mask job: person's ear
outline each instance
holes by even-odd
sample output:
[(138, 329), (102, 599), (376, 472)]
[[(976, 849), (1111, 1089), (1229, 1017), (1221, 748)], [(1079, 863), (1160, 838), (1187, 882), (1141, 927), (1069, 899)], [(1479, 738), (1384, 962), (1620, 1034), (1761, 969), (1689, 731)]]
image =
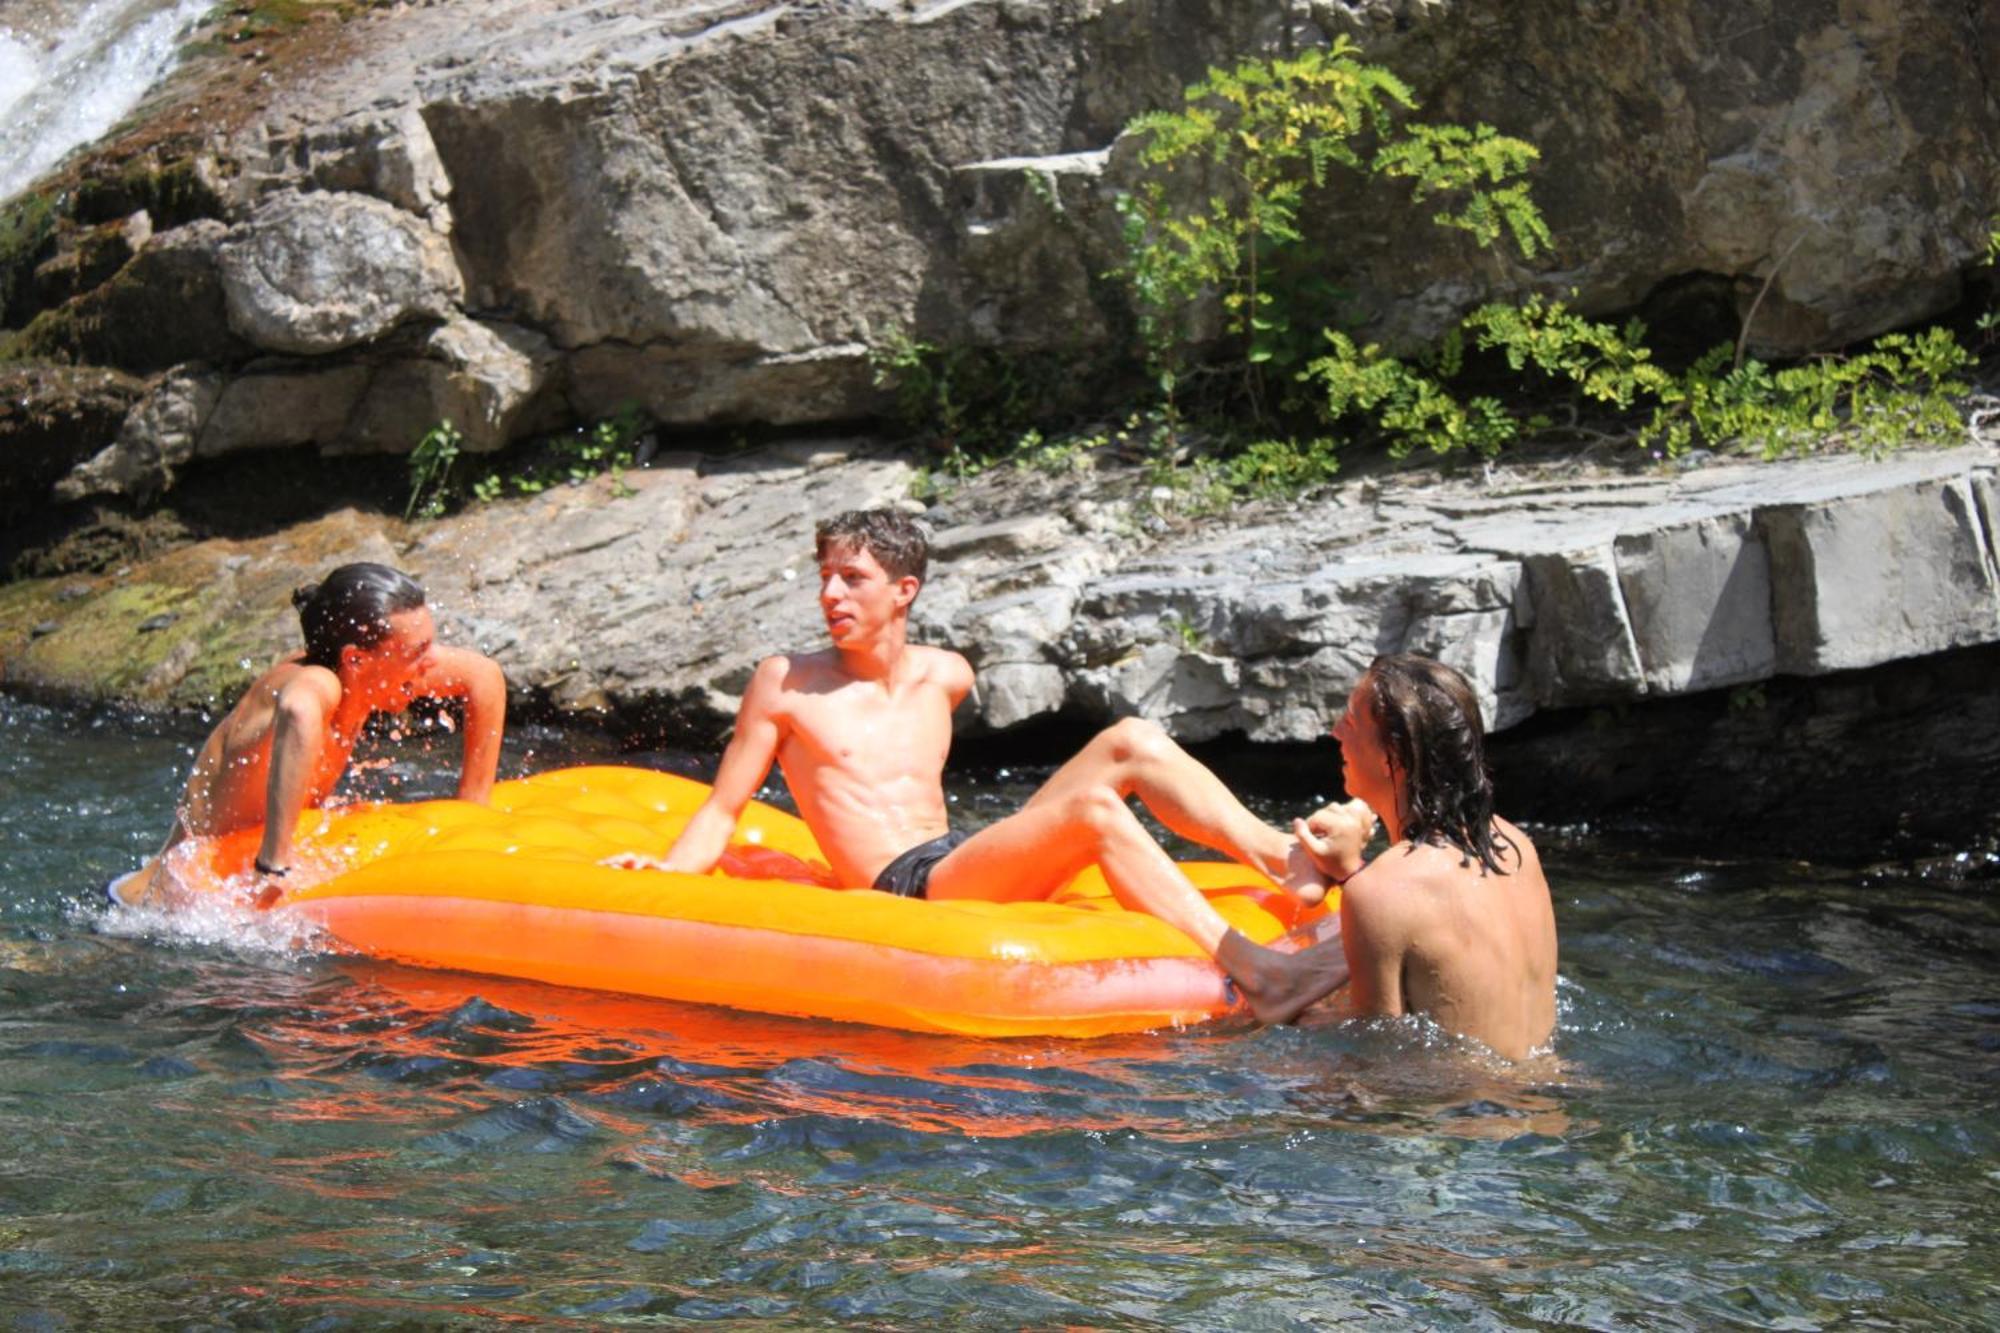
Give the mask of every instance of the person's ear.
[(904, 575), (897, 580), (897, 607), (907, 607), (912, 604), (921, 586), (921, 581), (914, 575)]
[(363, 651), (358, 645), (351, 643), (341, 645), (339, 661), (343, 672), (351, 674), (357, 671), (365, 655)]

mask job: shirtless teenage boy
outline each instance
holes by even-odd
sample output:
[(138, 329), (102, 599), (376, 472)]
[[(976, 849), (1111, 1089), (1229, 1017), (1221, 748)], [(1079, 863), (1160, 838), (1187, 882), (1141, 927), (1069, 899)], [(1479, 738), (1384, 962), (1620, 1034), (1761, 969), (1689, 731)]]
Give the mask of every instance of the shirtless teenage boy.
[(1310, 902), (1358, 866), (1373, 818), (1341, 806), (1318, 812), (1308, 845), (1303, 822), (1288, 836), (1256, 819), (1214, 777), (1151, 724), (1129, 719), (1097, 737), (1014, 814), (970, 836), (949, 829), (941, 777), (951, 738), (950, 714), (973, 686), (972, 668), (956, 653), (906, 643), (907, 618), (926, 571), (927, 543), (914, 521), (894, 511), (855, 511), (819, 526), (822, 610), (832, 645), (814, 653), (769, 657), (753, 674), (711, 792), (658, 867), (703, 874), (719, 861), (741, 812), (776, 761), (839, 881), (910, 896), (1004, 900), (1043, 898), (1095, 861), (1121, 902), (1172, 923), (1221, 962), (1265, 1021), (1285, 1021), (1343, 980), (1347, 964), (1336, 954), (1288, 955), (1259, 947), (1232, 931), (1140, 824), (1124, 799), (1136, 794), (1169, 828), (1284, 882)]
[(204, 743), (177, 809), (173, 826), (137, 897), (140, 902), (175, 893), (165, 853), (189, 838), (221, 835), (262, 823), (263, 837), (254, 868), (268, 881), (284, 876), (290, 866), (294, 826), (301, 811), (324, 803), (344, 771), (364, 725), (374, 711), (401, 711), (418, 696), (464, 699), (464, 753), (457, 797), (484, 803), (495, 778), (505, 709), (505, 682), (496, 663), (472, 650), (437, 646), (422, 587), (407, 575), (381, 564), (357, 563), (336, 568), (319, 584), (294, 593), (306, 647), (261, 675)]

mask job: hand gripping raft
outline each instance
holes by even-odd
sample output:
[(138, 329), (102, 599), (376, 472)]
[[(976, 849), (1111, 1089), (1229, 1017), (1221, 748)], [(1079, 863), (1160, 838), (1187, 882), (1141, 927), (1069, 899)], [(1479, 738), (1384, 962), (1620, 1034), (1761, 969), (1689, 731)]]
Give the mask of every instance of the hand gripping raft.
[[(716, 874), (696, 876), (600, 865), (621, 852), (660, 856), (709, 792), (705, 784), (649, 770), (585, 766), (499, 784), (488, 808), (455, 801), (353, 806), (301, 816), (295, 872), (271, 907), (313, 923), (342, 945), (369, 955), (423, 965), (771, 1013), (957, 1034), (1094, 1036), (1206, 1021), (1234, 1008), (1221, 971), (1189, 940), (1157, 918), (1120, 908), (1095, 867), (1042, 903), (933, 902), (835, 887), (802, 820), (753, 802)], [(1198, 862), (1181, 866), (1232, 926), (1257, 943), (1274, 944), (1324, 918), (1327, 908), (1305, 909), (1255, 871), (1230, 863)], [(220, 890), (248, 870), (258, 834), (255, 830), (193, 845), (177, 876), (199, 890)]]

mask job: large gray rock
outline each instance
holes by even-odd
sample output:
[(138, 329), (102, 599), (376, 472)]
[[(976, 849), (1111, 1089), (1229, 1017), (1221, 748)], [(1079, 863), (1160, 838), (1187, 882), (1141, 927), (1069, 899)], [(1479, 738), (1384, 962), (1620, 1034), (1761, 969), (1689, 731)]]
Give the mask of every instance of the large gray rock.
[[(1758, 522), (1784, 580), (1773, 603), (1778, 666), (1791, 674), (1817, 674), (1991, 641), (2000, 636), (2000, 583), (1996, 583), (1992, 552), (1994, 535), (1973, 494), (1974, 478), (1952, 477), (1863, 493), (1775, 503), (1759, 509)], [(1975, 479), (1990, 487), (1990, 476)]]
[(410, 101), (383, 108), (372, 108), (333, 120), (265, 130), (261, 141), (247, 136), (239, 150), (246, 160), (235, 183), (238, 199), (251, 208), (265, 195), (307, 186), (316, 190), (369, 195), (427, 219), (436, 230), (449, 232), (451, 185), (418, 107)]
[[(1490, 728), (1507, 728), (1538, 712), (1700, 694), (1784, 675), (1817, 676), (2000, 641), (1995, 551), (2000, 447), (1977, 446), (1873, 461), (1841, 458), (1605, 475), (1562, 465), (1496, 467), (1490, 474), (1348, 482), (1304, 502), (1247, 506), (1229, 520), (1154, 528), (1146, 484), (1135, 471), (1051, 477), (993, 469), (939, 507), (932, 572), (912, 612), (912, 638), (961, 650), (979, 671), (978, 693), (958, 719), (969, 730), (1002, 730), (1060, 716), (1083, 723), (1144, 714), (1185, 739), (1313, 740), (1329, 730), (1368, 663), (1383, 652), (1425, 652), (1467, 673)], [(760, 656), (823, 645), (812, 546), (813, 522), (848, 507), (909, 504), (910, 463), (852, 443), (802, 442), (724, 458), (672, 455), (626, 477), (635, 494), (621, 495), (606, 478), (399, 531), (388, 519), (361, 525), (377, 536), (396, 529), (395, 559), (426, 576), (448, 635), (492, 651), (520, 695), (572, 713), (614, 712), (624, 727), (695, 741), (724, 729)], [(199, 455), (219, 433), (333, 433), (366, 390), (366, 368), (290, 366), (226, 383), (194, 444)], [(332, 529), (302, 549), (286, 534), (228, 549), (259, 570), (256, 586), (281, 589), (342, 556)], [(209, 390), (195, 377), (158, 387), (135, 418), (170, 424)], [(163, 581), (171, 558), (132, 570), (139, 583)]]
[(432, 332), (424, 341), (420, 357), (389, 359), (378, 368), (335, 447), (342, 451), (407, 452), (430, 425), (449, 420), (460, 430), (465, 447), (475, 452), (496, 450), (521, 435), (556, 360), (552, 347), (538, 333), (513, 325), (455, 319)]
[(304, 446), (333, 447), (345, 438), (355, 411), (370, 383), (370, 369), (360, 364), (315, 365), (283, 362), (257, 367), (226, 381), (201, 427), (194, 446), (197, 457), (214, 457), (246, 450)]
[[(686, 11), (685, 22), (636, 31), (626, 14), (526, 7), (507, 43), (439, 54), (413, 76), (454, 197), (476, 300), (511, 307), (591, 365), (583, 380), (623, 394), (649, 369), (670, 382), (658, 405), (671, 420), (851, 416), (877, 407), (859, 358), (800, 387), (811, 408), (734, 386), (813, 352), (876, 343), (898, 328), (938, 341), (1061, 351), (1125, 346), (1131, 317), (1107, 271), (1119, 257), (1112, 199), (1132, 182), (1132, 154), (1108, 151), (1132, 114), (1167, 104), (1208, 65), (1353, 34), (1415, 87), (1435, 118), (1490, 121), (1541, 145), (1540, 191), (1559, 249), (1536, 262), (1475, 257), (1390, 189), (1349, 190), (1307, 215), (1356, 311), (1390, 339), (1428, 337), (1481, 298), (1558, 289), (1587, 309), (1608, 311), (1697, 286), (1741, 317), (1772, 277), (1750, 332), (1753, 348), (1784, 353), (1849, 341), (1949, 307), (1980, 250), (1989, 199), (2000, 191), (1999, 114), (1980, 63), (2000, 20), (1941, 0), (1900, 8), (1893, 23), (1865, 14), (1780, 7), (1746, 31), (1738, 5), (1684, 0), (1662, 13), (1490, 0), (1352, 5), (972, 2), (903, 11), (863, 4)], [(612, 57), (580, 79), (564, 64), (597, 47)], [(1584, 51), (1618, 52), (1610, 78)]]
[[(1485, 298), (1557, 292), (1591, 313), (1641, 308), (1678, 338), (1715, 342), (1747, 328), (1752, 349), (1792, 354), (1843, 344), (1948, 310), (1980, 258), (2000, 180), (2000, 108), (1989, 66), (2000, 45), (2000, 9), (1945, 0), (1882, 6), (1679, 0), (1639, 7), (1543, 0), (975, 0), (902, 6), (867, 0), (440, 0), (349, 25), (315, 77), (274, 87), (264, 114), (217, 138), (212, 180), (234, 224), (221, 247), (224, 322), (213, 236), (149, 245), (116, 277), (59, 312), (29, 346), (148, 373), (196, 359), (235, 368), (251, 350), (313, 356), (377, 341), (399, 323), (480, 316), (534, 330), (555, 352), (548, 374), (584, 417), (633, 401), (672, 424), (852, 422), (883, 410), (866, 351), (900, 335), (1062, 361), (1087, 397), (1100, 381), (1082, 368), (1132, 357), (1134, 312), (1115, 278), (1122, 245), (1114, 201), (1137, 171), (1131, 117), (1171, 105), (1209, 66), (1353, 38), (1416, 89), (1429, 119), (1490, 122), (1541, 147), (1534, 183), (1557, 247), (1532, 261), (1484, 253), (1430, 224), (1400, 184), (1338, 187), (1303, 214), (1329, 279), (1351, 295), (1342, 313), (1391, 343), (1426, 339)], [(401, 403), (438, 403), (437, 358), (411, 346), (361, 434), (381, 448), (428, 423), (377, 421)], [(1219, 331), (1213, 303), (1188, 312), (1197, 337)]]
[(306, 355), (335, 351), (374, 339), (410, 319), (447, 319), (463, 292), (449, 244), (423, 222), (383, 201), (360, 195), (321, 193), (276, 195), (220, 243), (220, 265), (230, 327), (250, 343), (269, 351)]

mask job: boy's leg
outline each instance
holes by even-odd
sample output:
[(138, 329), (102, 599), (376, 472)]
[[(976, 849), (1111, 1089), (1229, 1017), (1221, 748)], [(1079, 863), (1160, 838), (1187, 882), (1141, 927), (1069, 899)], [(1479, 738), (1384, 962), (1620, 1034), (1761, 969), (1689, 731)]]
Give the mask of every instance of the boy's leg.
[(1100, 864), (1116, 898), (1126, 907), (1156, 916), (1182, 932), (1223, 965), (1242, 988), (1259, 1020), (1282, 1023), (1334, 988), (1342, 977), (1327, 976), (1320, 957), (1290, 956), (1255, 945), (1234, 931), (1145, 830), (1113, 786), (1075, 781), (1052, 794), (1045, 788), (1026, 808), (978, 832), (937, 864), (926, 889), (928, 898), (1006, 901), (1044, 898), (1091, 861)]
[(1091, 863), (1098, 863), (1121, 904), (1162, 918), (1213, 954), (1228, 926), (1141, 825), (1116, 791), (1105, 785), (1078, 786), (1049, 800), (1041, 793), (1023, 809), (974, 834), (935, 865), (925, 895), (934, 900), (965, 899), (1016, 901), (1044, 899)]
[(1296, 838), (1270, 826), (1247, 809), (1214, 774), (1169, 737), (1157, 724), (1137, 718), (1120, 721), (1102, 732), (1050, 778), (1028, 803), (1029, 809), (1043, 801), (1059, 801), (1080, 790), (1106, 785), (1121, 796), (1137, 796), (1152, 814), (1177, 835), (1217, 851), (1260, 872), (1314, 903), (1324, 892), (1323, 878), (1303, 853)]

